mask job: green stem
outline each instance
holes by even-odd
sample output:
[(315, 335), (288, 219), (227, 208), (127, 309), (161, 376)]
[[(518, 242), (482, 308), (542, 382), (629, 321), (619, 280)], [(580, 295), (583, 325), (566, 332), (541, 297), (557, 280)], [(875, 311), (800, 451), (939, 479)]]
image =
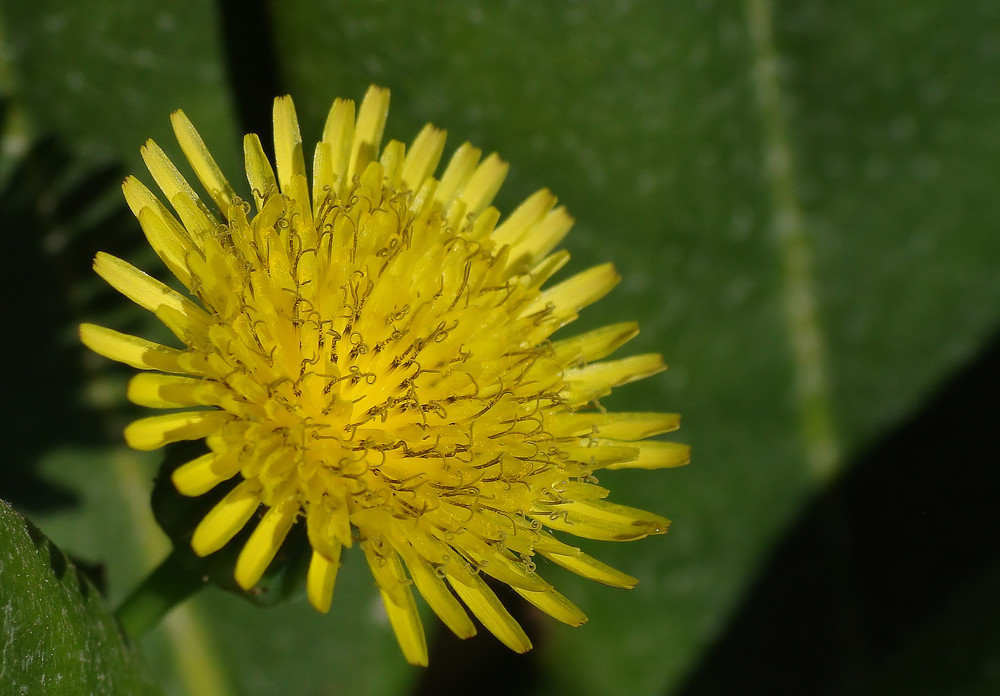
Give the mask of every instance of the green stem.
[(134, 639), (139, 638), (158, 623), (162, 617), (178, 604), (191, 596), (204, 585), (201, 575), (183, 562), (175, 549), (163, 561), (126, 599), (117, 610), (116, 616), (127, 634)]

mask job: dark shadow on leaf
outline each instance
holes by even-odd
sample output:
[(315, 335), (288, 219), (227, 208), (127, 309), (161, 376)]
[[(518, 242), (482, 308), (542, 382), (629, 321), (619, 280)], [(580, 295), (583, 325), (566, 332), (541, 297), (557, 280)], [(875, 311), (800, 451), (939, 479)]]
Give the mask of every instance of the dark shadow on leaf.
[(33, 143), (22, 155), (7, 155), (0, 164), (0, 227), (4, 235), (7, 267), (0, 277), (0, 320), (7, 329), (0, 344), (0, 359), (6, 367), (4, 389), (5, 452), (0, 465), (0, 492), (17, 508), (34, 512), (69, 507), (78, 503), (75, 492), (44, 478), (37, 469), (42, 455), (55, 447), (99, 443), (107, 431), (98, 412), (79, 403), (88, 378), (82, 362), (83, 350), (76, 338), (76, 326), (89, 283), (97, 282), (90, 269), (95, 230), (100, 230), (105, 247), (115, 248), (116, 231), (122, 230), (125, 217), (117, 189), (122, 175), (114, 165), (80, 164), (56, 140), (44, 139)]
[(283, 93), (278, 76), (279, 61), (275, 49), (268, 3), (263, 0), (219, 0), (218, 5), (230, 79), (244, 133), (255, 133), (259, 135), (266, 152), (271, 153), (270, 139), (266, 136), (272, 131), (272, 100)]
[(882, 669), (883, 663), (943, 606), (951, 594), (1000, 558), (1000, 469), (997, 465), (996, 393), (1000, 385), (1000, 340), (998, 336), (984, 353), (930, 399), (918, 414), (864, 454), (841, 482), (815, 503), (772, 557), (724, 635), (708, 653), (680, 693), (686, 696), (725, 694), (856, 694)]

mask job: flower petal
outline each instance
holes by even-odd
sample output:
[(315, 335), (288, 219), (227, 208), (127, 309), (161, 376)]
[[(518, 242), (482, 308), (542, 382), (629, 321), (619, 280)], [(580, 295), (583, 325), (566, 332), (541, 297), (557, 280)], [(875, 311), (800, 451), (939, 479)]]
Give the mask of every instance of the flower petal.
[(130, 379), (127, 391), (127, 398), (135, 404), (152, 408), (175, 408), (195, 406), (218, 405), (232, 399), (228, 388), (220, 382), (179, 375), (156, 373), (141, 373)]
[(80, 337), (83, 344), (96, 353), (113, 360), (127, 364), (138, 369), (151, 370), (159, 370), (167, 372), (185, 372), (179, 361), (182, 351), (127, 334), (93, 324), (82, 324), (79, 328)]
[(498, 246), (518, 247), (524, 239), (528, 238), (534, 229), (555, 206), (556, 198), (548, 189), (542, 189), (535, 192), (519, 205), (494, 232), (493, 238)]
[(595, 302), (609, 292), (622, 279), (611, 263), (596, 266), (579, 273), (544, 291), (523, 311), (522, 316), (527, 316), (548, 309), (553, 316), (565, 322), (575, 317), (578, 310)]
[(477, 167), (468, 180), (460, 194), (460, 198), (465, 204), (466, 212), (473, 214), (477, 214), (483, 210), (490, 204), (502, 185), (510, 166), (500, 159), (496, 153), (492, 153)]
[(125, 428), (125, 438), (130, 447), (143, 451), (150, 451), (174, 442), (203, 438), (221, 428), (233, 416), (221, 411), (208, 410), (204, 411), (188, 411), (149, 417), (134, 421)]
[(584, 578), (614, 587), (629, 589), (633, 587), (638, 583), (637, 579), (612, 567), (607, 565), (576, 549), (577, 554), (565, 554), (540, 551), (541, 554), (553, 562), (567, 569)]
[(435, 201), (446, 210), (450, 209), (454, 201), (463, 190), (467, 182), (475, 170), (481, 156), (481, 151), (468, 143), (463, 143), (453, 154), (442, 175), (434, 197)]
[(328, 185), (338, 197), (344, 197), (348, 183), (347, 174), (350, 164), (351, 147), (355, 123), (355, 105), (352, 100), (336, 99), (328, 114), (320, 144), (323, 148), (323, 154), (317, 149), (317, 158), (322, 157), (319, 167), (314, 161), (314, 189), (325, 190)]
[(409, 574), (421, 595), (438, 617), (460, 638), (468, 638), (476, 634), (476, 629), (468, 615), (448, 588), (444, 581), (430, 564), (415, 553), (408, 543), (402, 543), (397, 546), (404, 559)]
[(634, 460), (610, 464), (604, 468), (611, 470), (618, 469), (650, 469), (670, 468), (684, 466), (690, 462), (691, 450), (690, 445), (666, 441), (648, 441), (635, 443), (639, 450), (639, 455)]
[(472, 574), (460, 581), (449, 573), (448, 580), (455, 592), (487, 629), (509, 648), (519, 653), (527, 652), (533, 645), (523, 629), (505, 608), (495, 594), (478, 575)]
[(203, 518), (194, 531), (191, 542), (192, 549), (200, 556), (205, 556), (220, 549), (234, 537), (247, 523), (261, 504), (260, 495), (261, 491), (258, 483), (253, 481), (244, 481), (238, 485)]
[(185, 156), (194, 170), (196, 175), (223, 215), (227, 215), (229, 209), (237, 199), (237, 195), (217, 164), (198, 132), (183, 111), (178, 110), (171, 114), (171, 121), (174, 133)]
[(319, 612), (325, 613), (329, 611), (340, 565), (340, 544), (336, 543), (336, 553), (331, 557), (314, 550), (311, 559), (306, 579), (307, 596), (311, 605)]
[(561, 594), (552, 589), (546, 591), (536, 592), (514, 587), (515, 592), (542, 611), (565, 624), (576, 627), (584, 624), (587, 620), (587, 616), (574, 604)]
[(644, 354), (617, 360), (600, 362), (566, 370), (564, 378), (568, 386), (566, 397), (568, 403), (574, 407), (607, 395), (613, 387), (648, 377), (666, 369), (659, 354)]
[(244, 590), (248, 590), (258, 582), (280, 548), (292, 526), (300, 509), (298, 501), (293, 498), (286, 498), (267, 511), (254, 530), (238, 556), (234, 576), (237, 582)]
[(637, 335), (639, 331), (638, 323), (633, 322), (626, 322), (605, 326), (570, 338), (553, 342), (552, 347), (555, 353), (555, 359), (567, 367), (574, 366), (601, 359), (609, 355)]
[(623, 412), (610, 412), (606, 413), (574, 413), (560, 414), (549, 431), (556, 437), (593, 435), (617, 440), (634, 441), (676, 430), (680, 423), (680, 415), (669, 413)]
[(299, 126), (293, 103), (289, 96), (275, 98), (273, 108), (275, 160), (277, 171), (277, 178), (281, 192), (287, 195), (292, 193), (292, 180), (299, 175), (304, 177), (306, 172)]
[(171, 479), (178, 491), (183, 495), (195, 497), (202, 495), (221, 483), (230, 479), (239, 472), (239, 451), (234, 449), (228, 449), (222, 453), (210, 452), (180, 466), (171, 474)]
[(388, 114), (389, 100), (389, 90), (373, 86), (368, 89), (360, 107), (351, 145), (350, 164), (346, 175), (348, 181), (362, 174), (370, 163), (377, 160), (379, 148)]
[(141, 150), (142, 157), (157, 184), (176, 211), (181, 223), (195, 242), (200, 237), (199, 233), (214, 229), (218, 225), (218, 221), (205, 206), (194, 190), (159, 146), (153, 140), (148, 140)]
[(583, 538), (607, 541), (622, 541), (639, 539), (654, 534), (666, 533), (670, 523), (666, 518), (637, 508), (605, 502), (600, 500), (571, 500), (551, 504), (539, 503), (531, 514), (551, 529), (567, 532)]
[(190, 300), (121, 259), (99, 251), (94, 260), (93, 269), (109, 284), (138, 305), (149, 311), (154, 312), (163, 305), (169, 306), (193, 321), (208, 325), (212, 320), (207, 313)]
[(247, 178), (258, 211), (262, 211), (266, 202), (273, 200), (272, 196), (278, 189), (277, 182), (272, 168), (264, 152), (259, 137), (255, 134), (249, 134), (244, 137), (244, 155)]
[(426, 639), (409, 583), (397, 553), (390, 549), (385, 553), (369, 541), (361, 543), (369, 565), (380, 591), (385, 609), (403, 653), (409, 663), (420, 666), (427, 666), (428, 656)]
[(187, 232), (159, 200), (135, 176), (128, 176), (121, 186), (126, 199), (133, 213), (137, 218), (150, 245), (172, 273), (187, 287), (191, 288), (191, 278), (185, 262), (187, 254), (193, 251), (195, 247)]
[(411, 145), (406, 155), (401, 178), (401, 184), (405, 190), (418, 191), (426, 179), (432, 175), (439, 163), (444, 150), (446, 139), (446, 132), (427, 124), (420, 132)]

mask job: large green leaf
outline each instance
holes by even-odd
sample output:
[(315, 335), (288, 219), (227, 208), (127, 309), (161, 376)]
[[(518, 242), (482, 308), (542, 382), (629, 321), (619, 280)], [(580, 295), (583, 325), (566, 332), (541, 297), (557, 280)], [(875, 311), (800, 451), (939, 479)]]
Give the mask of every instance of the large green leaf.
[[(110, 4), (99, 0), (26, 2), (14, 0), (1, 7), (6, 25), (7, 57), (13, 65), (16, 91), (39, 130), (55, 132), (93, 157), (122, 157), (132, 170), (141, 167), (138, 149), (150, 136), (162, 144), (171, 140), (168, 114), (182, 107), (207, 135), (233, 134), (234, 120), (219, 19), (214, 5), (200, 0), (160, 3), (149, 0)], [(232, 137), (220, 138), (213, 154), (229, 166), (238, 160), (239, 142)]]
[[(1000, 199), (993, 192), (1000, 170), (998, 13), (990, 0), (972, 0), (958, 12), (944, 0), (874, 5), (858, 2), (542, 3), (441, 2), (421, 4), (273, 1), (268, 15), (219, 15), (215, 7), (191, 0), (177, 11), (142, 2), (121, 6), (9, 0), (4, 5), (19, 90), (37, 126), (131, 161), (146, 134), (167, 146), (167, 112), (183, 106), (228, 168), (238, 148), (229, 95), (247, 88), (260, 65), (227, 65), (221, 36), (274, 37), (274, 46), (254, 46), (299, 106), (306, 142), (316, 137), (333, 96), (360, 97), (370, 81), (393, 88), (388, 135), (408, 141), (426, 120), (450, 130), (452, 147), (466, 139), (511, 161), (511, 176), (499, 200), (505, 211), (538, 186), (552, 187), (579, 221), (568, 242), (576, 268), (612, 259), (626, 280), (610, 298), (586, 312), (582, 324), (637, 318), (644, 330), (630, 351), (662, 351), (673, 368), (665, 375), (615, 394), (611, 407), (680, 410), (686, 417), (680, 438), (694, 445), (694, 463), (686, 470), (601, 476), (618, 500), (663, 512), (676, 521), (670, 535), (629, 545), (594, 545), (591, 552), (641, 578), (634, 592), (610, 591), (543, 566), (543, 572), (592, 616), (589, 625), (574, 630), (529, 618), (541, 638), (536, 654), (515, 660), (530, 685), (548, 692), (651, 694), (676, 691), (718, 635), (782, 535), (823, 486), (980, 347), (1000, 322)], [(264, 611), (219, 594), (208, 595), (144, 642), (153, 662), (176, 690), (194, 689), (207, 668), (238, 693), (350, 691), (359, 694), (391, 693), (420, 674), (402, 664), (382, 619), (372, 614), (373, 590), (365, 570), (347, 566), (330, 617), (316, 616), (302, 604)], [(111, 597), (118, 598), (166, 553), (163, 540), (150, 531), (147, 496), (156, 461), (103, 450), (81, 452), (64, 448), (46, 458), (45, 476), (80, 494), (80, 505), (40, 515), (40, 524), (63, 545), (108, 562)], [(462, 665), (441, 651), (423, 685), (453, 685)], [(56, 36), (84, 37), (92, 50), (79, 50)], [(174, 668), (193, 653), (204, 657), (202, 667)], [(129, 534), (111, 549), (100, 530)], [(91, 395), (121, 388), (105, 380)], [(46, 424), (46, 412), (35, 406), (34, 421)]]
[(566, 581), (593, 621), (580, 631), (554, 630), (545, 649), (552, 692), (653, 694), (676, 684), (722, 624), (784, 526), (830, 473), (916, 404), (924, 393), (981, 342), (1000, 315), (998, 206), (991, 194), (1000, 160), (996, 130), (996, 54), (962, 47), (996, 35), (990, 3), (973, 3), (957, 18), (945, 1), (908, 6), (802, 2), (787, 6), (753, 1), (743, 3), (592, 5), (452, 2), (406, 8), (341, 3), (273, 3), (283, 75), (315, 128), (332, 86), (358, 95), (369, 80), (390, 85), (397, 103), (389, 131), (404, 140), (427, 118), (502, 154), (514, 164), (505, 200), (510, 203), (537, 186), (552, 186), (579, 219), (568, 245), (582, 264), (610, 257), (624, 271), (625, 285), (590, 315), (638, 317), (644, 330), (636, 349), (661, 349), (674, 368), (651, 386), (635, 388), (614, 402), (680, 409), (686, 418), (681, 435), (694, 445), (694, 463), (687, 471), (617, 477), (610, 486), (625, 499), (669, 513), (676, 521), (670, 536), (633, 547), (596, 551), (639, 577), (642, 584), (629, 596)]
[(0, 501), (0, 605), (3, 609), (0, 667), (5, 694), (64, 693), (131, 696), (162, 693), (149, 676), (146, 667), (112, 616), (98, 590), (83, 572), (42, 534), (37, 528), (14, 511), (6, 502)]

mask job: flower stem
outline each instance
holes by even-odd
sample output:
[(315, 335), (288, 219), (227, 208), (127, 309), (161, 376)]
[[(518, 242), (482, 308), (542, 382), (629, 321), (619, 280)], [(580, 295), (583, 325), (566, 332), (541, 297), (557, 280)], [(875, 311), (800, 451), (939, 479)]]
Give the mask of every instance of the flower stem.
[(116, 615), (125, 632), (133, 639), (139, 638), (158, 623), (173, 607), (191, 596), (204, 585), (202, 576), (182, 561), (175, 549), (161, 563), (125, 600), (116, 611)]

